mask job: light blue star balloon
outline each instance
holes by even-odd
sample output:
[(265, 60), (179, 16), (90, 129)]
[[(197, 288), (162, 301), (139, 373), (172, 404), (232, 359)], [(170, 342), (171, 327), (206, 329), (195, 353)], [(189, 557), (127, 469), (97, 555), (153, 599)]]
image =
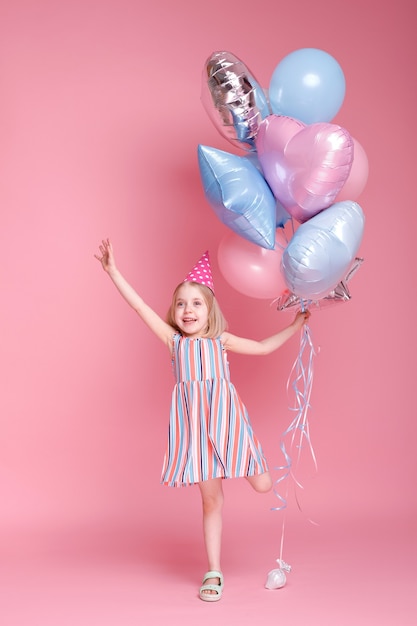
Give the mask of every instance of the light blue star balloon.
[(286, 284), (292, 293), (305, 300), (317, 300), (326, 296), (343, 280), (354, 262), (362, 239), (365, 219), (362, 209), (356, 202), (350, 201), (337, 202), (310, 219), (298, 228), (289, 243), (282, 256), (282, 268)]
[(276, 202), (273, 194), (258, 168), (248, 159), (213, 148), (199, 145), (198, 150), (198, 157), (200, 173), (206, 198), (220, 220), (236, 233), (251, 242), (268, 249), (273, 249), (275, 245), (275, 233), (278, 222), (285, 221), (286, 215), (278, 215), (277, 210), (281, 212), (285, 210)]

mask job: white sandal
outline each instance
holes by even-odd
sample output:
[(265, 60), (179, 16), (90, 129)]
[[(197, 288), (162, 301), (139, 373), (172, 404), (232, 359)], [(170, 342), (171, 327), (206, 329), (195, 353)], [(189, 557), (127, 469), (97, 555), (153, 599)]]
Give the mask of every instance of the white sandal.
[[(222, 573), (216, 570), (212, 570), (207, 572), (204, 576), (200, 589), (199, 594), (200, 599), (204, 601), (214, 602), (220, 600), (222, 596), (224, 581)], [(210, 579), (213, 578), (219, 578), (219, 584), (205, 584), (206, 580)], [(214, 593), (206, 593), (209, 591)]]

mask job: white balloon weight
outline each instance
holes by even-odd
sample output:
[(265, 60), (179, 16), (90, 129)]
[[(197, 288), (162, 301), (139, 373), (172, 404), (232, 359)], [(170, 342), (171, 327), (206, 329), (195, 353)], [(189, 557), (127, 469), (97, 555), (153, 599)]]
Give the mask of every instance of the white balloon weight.
[(275, 569), (268, 572), (267, 579), (265, 585), (266, 588), (271, 590), (276, 589), (282, 588), (286, 583), (286, 575), (282, 569)]

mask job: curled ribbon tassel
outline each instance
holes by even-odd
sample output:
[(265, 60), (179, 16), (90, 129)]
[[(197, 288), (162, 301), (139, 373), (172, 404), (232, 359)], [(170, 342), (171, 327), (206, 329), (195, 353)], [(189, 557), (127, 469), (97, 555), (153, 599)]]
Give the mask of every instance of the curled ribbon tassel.
[[(313, 360), (315, 353), (309, 326), (304, 325), (301, 337), (299, 353), (292, 368), (287, 385), (287, 393), (292, 386), (295, 397), (294, 406), (289, 409), (295, 412), (295, 416), (290, 424), (282, 434), (279, 446), (284, 456), (285, 464), (274, 469), (284, 473), (275, 481), (274, 492), (281, 503), (280, 507), (274, 507), (273, 510), (281, 510), (287, 506), (287, 497), (280, 494), (277, 486), (290, 476), (298, 487), (303, 487), (296, 477), (292, 459), (293, 448), (298, 448), (296, 467), (300, 459), (304, 443), (307, 443), (315, 467), (317, 470), (317, 462), (310, 436), (310, 429), (308, 419), (308, 413), (313, 382)], [(291, 435), (288, 450), (285, 441)]]
[[(282, 473), (274, 484), (274, 493), (280, 504), (271, 510), (277, 511), (285, 509), (287, 505), (289, 487), (288, 482), (290, 478), (294, 481), (295, 487), (304, 488), (296, 476), (296, 470), (300, 460), (303, 447), (306, 443), (317, 472), (317, 463), (315, 453), (311, 442), (308, 415), (313, 382), (313, 361), (315, 354), (311, 333), (309, 326), (304, 325), (301, 336), (299, 352), (291, 370), (287, 384), (287, 394), (292, 388), (295, 398), (294, 405), (289, 409), (296, 414), (290, 424), (282, 434), (279, 446), (284, 458), (284, 464), (274, 469)], [(282, 560), (285, 526), (285, 516), (282, 525), (280, 552), (280, 558), (276, 560), (280, 565), (280, 570), (290, 571), (291, 567)], [(279, 486), (287, 479), (285, 495), (281, 494)], [(293, 454), (295, 448), (297, 451), (294, 467)], [(296, 493), (297, 506), (301, 509)], [(290, 442), (286, 445), (288, 437)]]

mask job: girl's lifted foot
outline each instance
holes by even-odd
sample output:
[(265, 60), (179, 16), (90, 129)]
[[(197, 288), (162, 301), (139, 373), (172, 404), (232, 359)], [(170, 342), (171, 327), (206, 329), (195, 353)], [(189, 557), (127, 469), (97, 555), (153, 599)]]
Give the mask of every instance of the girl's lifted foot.
[(201, 588), (200, 586), (199, 596), (201, 600), (214, 602), (220, 600), (222, 596), (224, 581), (223, 576), (221, 572), (216, 570), (212, 570), (207, 572), (204, 576)]

